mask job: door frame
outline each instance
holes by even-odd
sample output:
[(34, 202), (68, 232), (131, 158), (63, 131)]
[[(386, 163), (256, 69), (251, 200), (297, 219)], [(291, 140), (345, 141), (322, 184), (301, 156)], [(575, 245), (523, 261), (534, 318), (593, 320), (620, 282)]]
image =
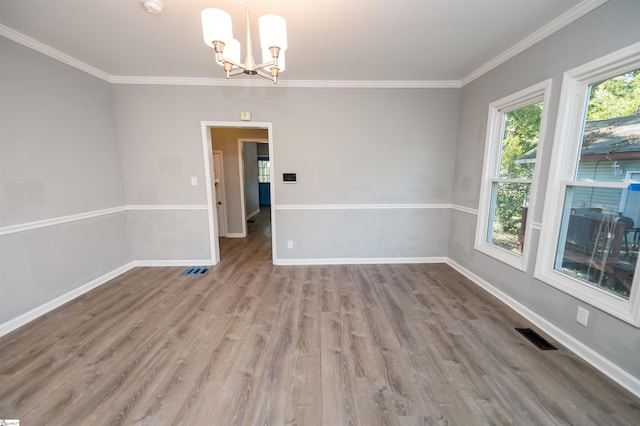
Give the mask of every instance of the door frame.
[[(219, 236), (226, 237), (228, 233), (228, 229), (227, 218), (228, 213), (226, 207), (225, 179), (224, 178), (224, 163), (223, 165), (224, 154), (222, 150), (212, 150), (212, 159), (215, 154), (220, 154), (220, 167), (219, 174), (220, 176), (219, 183), (221, 191), (221, 199), (217, 201), (217, 196), (214, 205), (216, 207), (218, 202), (222, 202), (223, 214), (222, 221), (221, 218), (217, 217), (217, 225), (223, 224), (218, 228)], [(215, 159), (213, 162), (214, 169), (213, 172), (214, 192), (215, 194)], [(215, 209), (217, 215), (217, 207)]]
[(272, 201), (271, 206), (272, 255), (272, 260), (273, 264), (277, 258), (276, 250), (277, 244), (276, 244), (275, 203), (276, 196), (274, 180), (273, 132), (271, 122), (253, 122), (201, 121), (201, 134), (203, 147), (204, 167), (206, 193), (209, 230), (209, 237), (211, 258), (210, 260), (212, 265), (220, 263), (219, 236), (219, 232), (217, 224), (217, 212), (214, 206), (216, 202), (215, 191), (213, 187), (213, 151), (211, 133), (211, 128), (241, 128), (266, 129), (268, 134), (268, 138), (267, 142), (269, 147), (270, 165), (270, 171), (272, 178), (270, 184), (271, 197)]
[(244, 167), (245, 169), (243, 152), (244, 150), (244, 143), (268, 143), (268, 139), (258, 138), (238, 138), (238, 151), (240, 186), (242, 225), (242, 237), (247, 237), (247, 222), (246, 224), (247, 217), (245, 197), (245, 190)]

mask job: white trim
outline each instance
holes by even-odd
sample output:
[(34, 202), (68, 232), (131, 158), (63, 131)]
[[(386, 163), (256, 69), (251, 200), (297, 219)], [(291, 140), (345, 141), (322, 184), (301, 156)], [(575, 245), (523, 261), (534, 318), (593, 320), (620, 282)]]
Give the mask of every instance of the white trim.
[(636, 327), (640, 328), (640, 274), (635, 272), (628, 300), (576, 279), (555, 269), (556, 262), (562, 254), (554, 248), (562, 247), (562, 227), (569, 213), (564, 208), (567, 188), (574, 186), (610, 188), (624, 188), (627, 182), (606, 182), (572, 181), (577, 166), (587, 103), (588, 86), (638, 68), (640, 67), (640, 41), (624, 48), (567, 71), (563, 75), (553, 147), (549, 168), (547, 190), (545, 196), (546, 207), (543, 212), (542, 222), (546, 225), (541, 230), (538, 246), (537, 260), (534, 271), (535, 278)]
[(564, 180), (559, 183), (564, 187), (568, 187), (569, 186), (574, 187), (597, 188), (622, 189), (626, 189), (630, 183), (634, 183), (631, 181), (600, 181), (584, 180), (574, 181), (568, 180)]
[(445, 263), (447, 259), (446, 257), (392, 257), (388, 258), (318, 258), (296, 259), (278, 259), (274, 258), (274, 265), (345, 265), (368, 264), (414, 264), (437, 263)]
[(72, 215), (58, 217), (25, 223), (0, 227), (0, 236), (16, 233), (72, 222), (126, 211), (147, 210), (207, 210), (207, 205), (126, 205), (122, 206), (80, 213)]
[[(207, 185), (207, 207), (210, 224), (210, 239), (213, 263), (216, 264), (220, 262), (219, 246), (217, 224), (215, 220), (217, 213), (213, 207), (215, 199), (215, 195), (211, 191), (213, 171), (209, 159), (212, 158), (212, 152), (211, 128), (221, 128), (225, 127), (240, 128), (267, 129), (271, 174), (274, 177), (274, 161), (273, 134), (272, 123), (268, 122), (258, 122), (242, 121), (238, 122), (222, 121), (201, 121), (205, 168), (205, 181)], [(276, 259), (276, 234), (277, 236), (274, 204), (275, 200), (275, 188), (274, 179), (271, 178), (270, 187), (272, 203), (271, 208), (272, 259)]]
[(550, 107), (551, 79), (547, 79), (489, 104), (481, 185), (479, 195), (479, 203), (474, 244), (474, 249), (479, 251), (521, 271), (526, 271), (530, 255), (531, 237), (531, 222), (536, 210), (535, 202), (530, 202), (529, 210), (524, 227), (525, 231), (521, 254), (513, 252), (489, 242), (490, 231), (493, 227), (495, 211), (493, 205), (496, 195), (496, 184), (503, 183), (526, 183), (530, 185), (529, 195), (531, 200), (536, 200), (539, 177), (539, 165), (534, 163), (533, 178), (528, 180), (499, 178), (499, 171), (501, 162), (505, 114), (523, 107), (542, 102), (543, 104), (537, 147), (538, 153), (538, 158), (542, 158), (547, 125)]
[(595, 368), (632, 393), (636, 396), (640, 398), (640, 380), (575, 338), (499, 289), (448, 257), (446, 263), (476, 284), (497, 298), (547, 334)]
[(0, 24), (0, 35), (19, 44), (38, 52), (58, 61), (98, 78), (107, 82), (111, 83), (112, 77), (108, 74), (88, 64), (70, 56), (45, 44), (38, 41), (10, 28)]
[(457, 210), (458, 211), (463, 212), (474, 215), (478, 215), (478, 210), (476, 209), (471, 208), (455, 204), (452, 204), (451, 207), (453, 210)]
[[(105, 209), (25, 223), (0, 227), (0, 236), (27, 231), (44, 227), (56, 225), (111, 214), (127, 211), (166, 210), (210, 210), (209, 205), (127, 205)], [(477, 214), (476, 210), (460, 206), (447, 204), (362, 204), (328, 205), (282, 205), (276, 206), (272, 204), (272, 210), (349, 210), (372, 209), (436, 209), (451, 208), (473, 214)], [(247, 216), (248, 219), (259, 213), (259, 209)], [(212, 228), (213, 224), (210, 223), (208, 227)], [(232, 238), (236, 237), (234, 233)]]
[(329, 205), (276, 205), (274, 210), (344, 210), (393, 209), (447, 209), (453, 207), (449, 204), (333, 204)]
[(228, 238), (244, 238), (247, 236), (246, 233), (227, 233), (225, 237)]
[[(238, 155), (240, 187), (241, 214), (242, 230), (242, 237), (247, 237), (247, 227), (246, 220), (251, 216), (246, 216), (246, 203), (245, 182), (244, 145), (244, 143), (268, 143), (268, 140), (259, 138), (237, 138), (238, 148)], [(257, 212), (253, 212), (252, 216), (260, 212), (259, 208)]]
[(574, 7), (556, 18), (544, 26), (509, 48), (461, 79), (461, 86), (465, 86), (478, 78), (511, 59), (542, 40), (565, 27), (603, 4), (608, 0), (585, 0)]
[(362, 88), (385, 89), (426, 89), (461, 88), (460, 80), (409, 81), (381, 80), (382, 81), (368, 80), (279, 80), (277, 86), (268, 80), (244, 79), (206, 78), (172, 77), (134, 76), (111, 76), (110, 80), (113, 84), (132, 85), (162, 85), (195, 86), (238, 87), (301, 88)]
[(245, 221), (250, 219), (260, 213), (260, 211), (262, 210), (258, 209), (257, 210), (253, 212), (246, 216)]
[(126, 208), (128, 210), (207, 210), (207, 205), (127, 205)]
[[(226, 183), (224, 167), (224, 151), (220, 149), (213, 149), (212, 145), (212, 156), (213, 160), (212, 164), (213, 168), (213, 189), (216, 198), (215, 203), (216, 215), (218, 212), (218, 203), (221, 203), (222, 218), (217, 217), (216, 223), (218, 227), (218, 237), (226, 237), (228, 233), (228, 215), (226, 191)], [(216, 163), (215, 156), (219, 155), (219, 164), (220, 170), (216, 170)], [(218, 192), (216, 189), (216, 183), (220, 185), (220, 199), (218, 199)], [(219, 178), (217, 183), (215, 177), (218, 174)]]
[(276, 229), (276, 218), (274, 205), (276, 201), (275, 194), (275, 180), (274, 143), (273, 130), (270, 122), (268, 125), (268, 146), (270, 170), (270, 206), (272, 242), (272, 259), (277, 259)]
[(462, 88), (461, 83), (457, 80), (436, 80), (414, 81), (395, 81), (389, 80), (377, 81), (373, 80), (367, 81), (363, 81), (313, 80), (303, 80), (281, 81), (279, 80), (278, 84), (283, 83), (282, 87), (309, 88), (363, 88), (386, 89), (430, 89), (453, 88)]
[(134, 262), (130, 262), (126, 264), (102, 275), (53, 299), (18, 316), (0, 325), (0, 336), (3, 336), (70, 301), (82, 295), (116, 277), (128, 271), (134, 267)]
[(211, 259), (199, 259), (183, 260), (177, 259), (179, 260), (136, 260), (130, 263), (132, 263), (134, 267), (164, 267), (187, 266), (212, 266)]
[(76, 221), (122, 212), (126, 210), (126, 206), (119, 206), (121, 207), (116, 207), (98, 210), (76, 214), (58, 217), (25, 223), (0, 227), (0, 236), (32, 230), (40, 228), (62, 224), (70, 222)]
[(542, 223), (540, 222), (536, 222), (532, 220), (531, 223), (531, 229), (534, 229), (540, 231), (542, 227)]
[(203, 148), (203, 162), (205, 178), (205, 188), (207, 203), (210, 253), (211, 257), (211, 263), (216, 264), (220, 262), (219, 240), (218, 235), (217, 211), (215, 208), (216, 197), (213, 182), (214, 173), (213, 166), (213, 151), (211, 135), (211, 131), (207, 123), (209, 122), (201, 121), (201, 132)]

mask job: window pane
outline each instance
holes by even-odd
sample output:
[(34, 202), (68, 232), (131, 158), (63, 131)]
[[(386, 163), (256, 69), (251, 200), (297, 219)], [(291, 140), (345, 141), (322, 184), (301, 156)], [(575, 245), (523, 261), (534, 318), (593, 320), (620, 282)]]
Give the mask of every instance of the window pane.
[(512, 183), (494, 182), (492, 192), (489, 235), (487, 235), (487, 242), (509, 251), (516, 253), (522, 253), (524, 238), (530, 188), (530, 183)]
[[(626, 204), (630, 211), (637, 211), (640, 206), (640, 197), (637, 196), (640, 185), (630, 185), (628, 190), (587, 187), (568, 187), (566, 195), (557, 254), (554, 269), (586, 283), (621, 297), (628, 299), (630, 294), (634, 272), (638, 255), (638, 236), (633, 219), (618, 212), (619, 205)], [(622, 197), (626, 198), (625, 203), (621, 203)]]
[(260, 160), (259, 158), (258, 163), (258, 182), (261, 183), (269, 183), (270, 181), (270, 164), (268, 160)]
[[(528, 105), (504, 114), (499, 177), (504, 178), (532, 179), (533, 175), (535, 160), (535, 151), (539, 141), (540, 125), (542, 117), (542, 103)], [(528, 153), (531, 155), (522, 157)]]
[(640, 171), (640, 70), (635, 70), (590, 86), (589, 97), (586, 118), (583, 128), (583, 135), (578, 166), (576, 176), (576, 180), (611, 181), (623, 181), (626, 177), (627, 171)]

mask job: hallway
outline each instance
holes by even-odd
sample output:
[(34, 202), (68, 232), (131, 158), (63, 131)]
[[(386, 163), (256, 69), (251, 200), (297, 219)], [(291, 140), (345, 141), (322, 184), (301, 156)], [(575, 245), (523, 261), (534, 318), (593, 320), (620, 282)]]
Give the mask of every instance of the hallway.
[(260, 213), (252, 217), (247, 223), (247, 237), (243, 238), (219, 238), (220, 254), (221, 262), (228, 258), (233, 259), (240, 257), (250, 256), (252, 261), (272, 263), (272, 256), (271, 211), (270, 206), (260, 206)]

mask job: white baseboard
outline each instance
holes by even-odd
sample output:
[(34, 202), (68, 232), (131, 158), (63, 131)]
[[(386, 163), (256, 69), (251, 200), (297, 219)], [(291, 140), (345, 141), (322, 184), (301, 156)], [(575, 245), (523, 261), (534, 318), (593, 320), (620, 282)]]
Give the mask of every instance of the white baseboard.
[(500, 300), (539, 328), (588, 363), (632, 393), (636, 396), (640, 398), (640, 380), (607, 359), (567, 333), (528, 308), (488, 282), (449, 258), (445, 262), (479, 286)]
[(35, 319), (78, 297), (83, 294), (130, 270), (135, 266), (133, 261), (126, 264), (90, 281), (89, 282), (66, 293), (27, 312), (0, 325), (0, 337), (9, 333)]
[(326, 258), (304, 259), (274, 259), (274, 265), (333, 265), (356, 264), (399, 264), (422, 263), (446, 263), (446, 257), (419, 257), (397, 258), (391, 257), (393, 258)]
[(209, 266), (215, 263), (210, 259), (196, 259), (194, 260), (141, 260), (133, 261), (132, 263), (134, 267), (161, 267), (184, 266)]
[(246, 220), (248, 220), (250, 219), (261, 212), (260, 208), (257, 209), (257, 210), (247, 215)]
[(228, 233), (224, 236), (227, 238), (245, 238), (246, 236), (246, 234), (240, 233)]

